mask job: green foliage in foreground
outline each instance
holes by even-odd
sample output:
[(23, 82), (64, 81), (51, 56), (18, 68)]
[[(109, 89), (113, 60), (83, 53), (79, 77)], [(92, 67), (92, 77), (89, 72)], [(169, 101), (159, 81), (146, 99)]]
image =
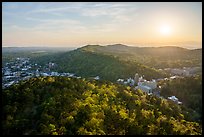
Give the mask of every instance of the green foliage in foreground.
[(180, 107), (180, 106), (166, 100), (145, 94), (141, 90), (136, 91), (128, 87), (107, 82), (95, 81), (88, 81), (84, 79), (79, 79), (63, 77), (40, 77), (38, 78), (33, 78), (27, 81), (22, 82), (17, 85), (14, 85), (7, 89), (3, 90), (3, 134), (29, 134), (34, 135), (36, 134), (51, 135), (111, 135), (146, 134), (155, 134), (153, 135), (168, 134), (181, 134), (185, 135), (190, 134), (192, 135), (201, 134), (202, 128), (198, 123), (187, 121)]

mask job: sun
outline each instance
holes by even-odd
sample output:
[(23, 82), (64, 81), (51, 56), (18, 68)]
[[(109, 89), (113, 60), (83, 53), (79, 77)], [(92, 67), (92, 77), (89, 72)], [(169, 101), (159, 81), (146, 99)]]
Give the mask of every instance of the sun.
[(160, 33), (163, 35), (167, 35), (171, 34), (171, 27), (168, 25), (161, 25), (159, 29), (160, 29)]

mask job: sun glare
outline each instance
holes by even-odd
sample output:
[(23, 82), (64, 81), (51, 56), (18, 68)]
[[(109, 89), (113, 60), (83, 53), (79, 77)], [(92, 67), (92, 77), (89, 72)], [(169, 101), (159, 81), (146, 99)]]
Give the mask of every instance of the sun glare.
[(160, 33), (164, 35), (169, 35), (171, 33), (171, 29), (169, 25), (164, 25), (160, 26)]

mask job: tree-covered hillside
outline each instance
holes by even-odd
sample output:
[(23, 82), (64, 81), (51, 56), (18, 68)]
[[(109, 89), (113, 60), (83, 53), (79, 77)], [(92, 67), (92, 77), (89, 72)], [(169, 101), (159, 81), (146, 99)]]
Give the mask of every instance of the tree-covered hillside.
[(192, 67), (201, 66), (202, 56), (202, 49), (190, 50), (178, 47), (159, 47), (155, 48), (151, 47), (130, 47), (125, 45), (117, 44), (115, 45), (102, 46), (96, 45), (88, 45), (69, 52), (59, 53), (54, 54), (45, 56), (37, 57), (32, 58), (33, 62), (37, 62), (37, 63), (42, 65), (51, 61), (56, 63), (57, 65), (53, 71), (64, 72), (70, 72), (83, 77), (91, 77), (100, 76), (100, 78), (107, 80), (115, 81), (119, 78), (124, 78), (133, 77), (135, 73), (140, 73), (138, 74), (144, 75), (147, 80), (151, 80), (153, 78), (163, 78), (168, 76), (168, 74), (164, 74), (164, 72), (158, 71), (158, 68), (166, 68), (168, 67), (173, 68)]
[(148, 134), (159, 135), (164, 135), (168, 134), (175, 135), (180, 134), (187, 135), (191, 135), (201, 134), (202, 128), (198, 123), (188, 120), (182, 110), (181, 107), (167, 100), (148, 95), (139, 90), (134, 90), (127, 86), (117, 85), (109, 82), (97, 81), (88, 81), (84, 79), (79, 79), (64, 77), (40, 77), (36, 78), (33, 78), (27, 81), (21, 81), (18, 85), (14, 85), (2, 91), (3, 107), (3, 119), (2, 123), (3, 127), (2, 131), (4, 135), (82, 135), (129, 135), (127, 134), (136, 135), (144, 135)]
[(174, 96), (178, 97), (181, 102), (189, 109), (190, 113), (189, 113), (191, 118), (197, 121), (203, 122), (202, 121), (202, 76), (194, 76), (196, 77), (191, 77), (179, 78), (172, 80), (164, 81), (158, 84), (162, 86), (161, 91), (161, 95), (166, 98), (170, 96)]
[(189, 50), (184, 48), (178, 47), (169, 46), (163, 47), (132, 47), (120, 44), (117, 44), (113, 45), (102, 46), (98, 45), (88, 45), (81, 48), (79, 49), (84, 51), (88, 51), (109, 55), (113, 55), (118, 57), (123, 60), (125, 60), (136, 61), (144, 65), (146, 65), (150, 67), (159, 68), (166, 68), (170, 67), (172, 68), (177, 67), (175, 68), (182, 67), (190, 67), (201, 66), (202, 56), (202, 49)]
[(159, 72), (158, 70), (145, 66), (140, 63), (133, 61), (128, 61), (120, 60), (118, 57), (110, 55), (106, 55), (89, 51), (84, 51), (79, 49), (70, 52), (62, 53), (50, 56), (45, 56), (33, 59), (34, 61), (39, 63), (44, 64), (50, 61), (53, 62), (57, 63), (57, 67), (52, 71), (65, 72), (69, 72), (74, 73), (79, 76), (86, 77), (91, 77), (100, 76), (101, 79), (106, 80), (114, 81), (114, 82), (119, 78), (123, 78), (134, 77), (135, 73), (139, 73), (144, 75), (146, 79), (159, 78), (168, 76), (168, 74)]

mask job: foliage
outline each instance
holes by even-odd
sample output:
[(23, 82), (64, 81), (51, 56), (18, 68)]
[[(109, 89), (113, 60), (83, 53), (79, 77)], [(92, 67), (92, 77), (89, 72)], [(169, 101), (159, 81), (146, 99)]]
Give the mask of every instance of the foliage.
[(177, 105), (164, 99), (158, 98), (155, 96), (150, 96), (143, 92), (131, 89), (125, 86), (119, 85), (104, 81), (94, 81), (89, 80), (64, 77), (39, 77), (37, 78), (33, 78), (27, 81), (23, 81), (18, 84), (3, 90), (3, 120), (2, 122), (4, 135), (82, 135), (140, 135), (151, 134), (155, 135), (166, 134), (200, 135), (202, 130), (202, 126), (195, 122), (186, 120), (181, 108)]

